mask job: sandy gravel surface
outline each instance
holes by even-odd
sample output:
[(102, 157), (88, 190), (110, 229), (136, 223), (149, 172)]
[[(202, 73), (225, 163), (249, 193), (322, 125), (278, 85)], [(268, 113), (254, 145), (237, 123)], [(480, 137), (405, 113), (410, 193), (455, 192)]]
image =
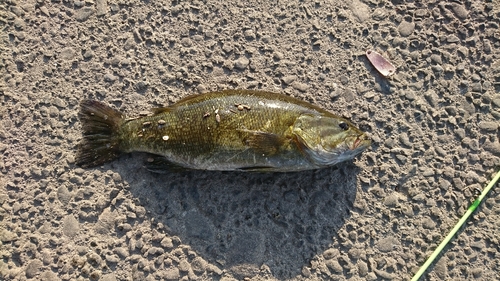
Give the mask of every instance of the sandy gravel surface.
[[(0, 279), (5, 280), (309, 280), (409, 280), (461, 216), (500, 165), (500, 5), (499, 1), (399, 1), (360, 0), (342, 1), (218, 1), (8, 0), (0, 2), (0, 154)], [(147, 156), (136, 152), (98, 168), (82, 169), (74, 165), (75, 148), (82, 135), (77, 114), (79, 101), (85, 98), (99, 99), (130, 115), (169, 104), (190, 94), (232, 88), (269, 90), (303, 99), (346, 117), (372, 136), (374, 143), (367, 152), (338, 168), (287, 174), (260, 174), (196, 171), (158, 175), (145, 171), (143, 164)], [(500, 280), (500, 186), (496, 187), (422, 280)], [(397, 73), (388, 79), (377, 73), (363, 53), (370, 48), (382, 53), (397, 66)]]

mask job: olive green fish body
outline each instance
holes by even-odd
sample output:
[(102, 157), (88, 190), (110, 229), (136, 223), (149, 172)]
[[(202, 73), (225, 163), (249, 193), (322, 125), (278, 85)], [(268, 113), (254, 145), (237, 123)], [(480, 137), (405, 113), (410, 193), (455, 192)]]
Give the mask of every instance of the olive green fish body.
[[(119, 112), (95, 101), (83, 101), (80, 116), (83, 122), (84, 139), (77, 155), (77, 163), (85, 167), (99, 165), (114, 158), (122, 152), (142, 151), (162, 156), (169, 162), (187, 168), (209, 170), (231, 170), (294, 171), (314, 169), (332, 165), (351, 158), (366, 148), (370, 142), (365, 135), (346, 120), (308, 103), (283, 95), (268, 92), (237, 90), (229, 90), (188, 97), (167, 108), (153, 109), (154, 115), (129, 120), (123, 118)], [(100, 116), (102, 120), (97, 125), (93, 125)], [(110, 130), (103, 129), (103, 122), (108, 126)]]

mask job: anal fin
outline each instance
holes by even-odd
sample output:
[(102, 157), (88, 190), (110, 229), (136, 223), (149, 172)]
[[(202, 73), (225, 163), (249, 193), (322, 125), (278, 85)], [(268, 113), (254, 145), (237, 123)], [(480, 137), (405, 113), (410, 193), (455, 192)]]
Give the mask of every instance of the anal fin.
[(169, 172), (179, 172), (189, 170), (186, 168), (181, 166), (174, 163), (170, 161), (165, 157), (160, 155), (150, 154), (148, 157), (147, 161), (145, 164), (146, 169), (150, 171), (150, 172), (157, 173), (165, 174)]
[(241, 167), (237, 169), (237, 171), (248, 172), (261, 172), (263, 173), (276, 172), (276, 168), (275, 167), (267, 166), (249, 166), (247, 167)]

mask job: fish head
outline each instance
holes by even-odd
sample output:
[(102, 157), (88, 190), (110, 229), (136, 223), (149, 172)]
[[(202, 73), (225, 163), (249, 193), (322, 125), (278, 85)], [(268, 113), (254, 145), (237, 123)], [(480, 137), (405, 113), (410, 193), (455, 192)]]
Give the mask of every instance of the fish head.
[(300, 148), (309, 158), (314, 163), (319, 166), (330, 166), (353, 158), (371, 145), (371, 140), (360, 130), (347, 120), (339, 117), (333, 116), (303, 114), (296, 119), (292, 131)]

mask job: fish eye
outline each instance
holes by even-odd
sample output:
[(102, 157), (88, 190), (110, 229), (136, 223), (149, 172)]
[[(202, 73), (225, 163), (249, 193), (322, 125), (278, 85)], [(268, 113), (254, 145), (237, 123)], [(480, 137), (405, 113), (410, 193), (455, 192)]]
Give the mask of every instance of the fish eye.
[(341, 129), (345, 131), (349, 129), (349, 125), (348, 124), (344, 122), (341, 122), (338, 124)]

